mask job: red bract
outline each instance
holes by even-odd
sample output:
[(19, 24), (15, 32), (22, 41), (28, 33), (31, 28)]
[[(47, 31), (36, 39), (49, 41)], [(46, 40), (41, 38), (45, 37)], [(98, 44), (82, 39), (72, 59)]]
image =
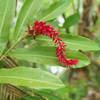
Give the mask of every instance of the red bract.
[(28, 30), (25, 32), (28, 32), (28, 34), (32, 35), (35, 40), (35, 37), (42, 34), (43, 35), (45, 35), (51, 38), (52, 38), (55, 43), (56, 46), (58, 46), (56, 50), (56, 53), (58, 58), (57, 62), (58, 60), (59, 62), (62, 66), (65, 65), (63, 66), (67, 66), (71, 67), (73, 65), (77, 65), (78, 63), (78, 59), (74, 59), (68, 60), (66, 57), (66, 52), (65, 54), (66, 48), (66, 46), (62, 39), (59, 38), (60, 33), (58, 33), (55, 29), (54, 31), (55, 27), (51, 27), (50, 28), (51, 24), (46, 25), (46, 22), (39, 21), (41, 22), (37, 21), (36, 21), (32, 27), (28, 24), (27, 27), (28, 25)]

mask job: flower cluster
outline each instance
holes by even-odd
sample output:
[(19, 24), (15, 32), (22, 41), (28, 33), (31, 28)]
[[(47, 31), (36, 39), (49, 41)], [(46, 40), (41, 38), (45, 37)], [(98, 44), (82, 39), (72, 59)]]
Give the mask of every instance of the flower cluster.
[(68, 60), (66, 57), (66, 52), (65, 54), (66, 48), (66, 46), (62, 39), (59, 38), (60, 33), (58, 33), (55, 29), (55, 27), (51, 27), (50, 28), (51, 24), (46, 25), (47, 22), (45, 22), (39, 21), (41, 22), (37, 21), (36, 21), (33, 26), (30, 26), (28, 23), (27, 27), (28, 25), (28, 30), (26, 32), (31, 35), (32, 35), (35, 40), (35, 37), (42, 34), (43, 35), (45, 35), (51, 38), (52, 38), (55, 43), (56, 46), (58, 46), (56, 50), (56, 52), (58, 59), (59, 63), (63, 66), (64, 64), (64, 66), (68, 66), (71, 67), (73, 65), (77, 65), (78, 63), (78, 59), (74, 59)]

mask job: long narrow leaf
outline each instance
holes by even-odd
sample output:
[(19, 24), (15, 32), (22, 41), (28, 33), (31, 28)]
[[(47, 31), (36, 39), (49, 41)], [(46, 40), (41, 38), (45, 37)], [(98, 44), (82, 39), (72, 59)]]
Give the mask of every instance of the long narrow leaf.
[(46, 20), (51, 20), (58, 17), (60, 15), (65, 12), (68, 7), (69, 7), (70, 1), (71, 0), (61, 0), (51, 5), (50, 7), (39, 14), (38, 19), (39, 20), (46, 21), (44, 20), (48, 21)]
[(13, 20), (15, 8), (15, 1), (17, 0), (0, 0), (0, 52), (1, 54), (4, 49), (7, 43), (9, 38), (8, 39), (10, 31), (10, 30)]
[(30, 21), (30, 20), (34, 19), (35, 15), (37, 14), (41, 7), (43, 3), (43, 0), (26, 0), (22, 8), (18, 17), (18, 18), (15, 29), (14, 34), (14, 39), (17, 39), (21, 36), (23, 36), (21, 35), (25, 33), (22, 33), (26, 31), (25, 30), (24, 26), (26, 26), (26, 23), (27, 25)]

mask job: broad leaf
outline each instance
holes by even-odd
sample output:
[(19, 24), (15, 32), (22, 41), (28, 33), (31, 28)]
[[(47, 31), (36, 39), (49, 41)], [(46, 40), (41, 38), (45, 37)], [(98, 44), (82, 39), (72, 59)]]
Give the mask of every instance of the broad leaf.
[(66, 10), (69, 6), (70, 2), (70, 0), (61, 0), (53, 4), (47, 9), (45, 10), (41, 13), (40, 13), (38, 17), (39, 17), (38, 20), (40, 20), (44, 21), (51, 20), (57, 17), (66, 11)]
[(65, 29), (67, 26), (67, 28), (74, 25), (78, 23), (80, 19), (80, 17), (79, 13), (76, 13), (72, 15), (67, 18), (66, 19), (64, 25)]
[(74, 50), (82, 50), (88, 52), (92, 52), (100, 50), (99, 46), (92, 40), (89, 39), (81, 36), (69, 35), (63, 34), (65, 35), (61, 35), (61, 38), (64, 39), (65, 43), (66, 41), (67, 48)]
[[(87, 38), (80, 36), (65, 34), (63, 34), (59, 37), (62, 39), (63, 39), (67, 46), (67, 49), (74, 50), (82, 50), (88, 52), (92, 52), (100, 50), (99, 46), (92, 40), (90, 40)], [(36, 40), (37, 40), (37, 42), (41, 45), (54, 45), (54, 42), (52, 41), (53, 40), (48, 37), (44, 36), (38, 36)]]
[[(35, 46), (37, 47), (27, 48), (22, 48), (14, 50), (10, 53), (9, 54), (9, 55), (14, 57), (20, 60), (24, 60), (32, 62), (34, 62), (42, 64), (53, 65), (60, 66), (58, 62), (57, 61), (56, 52), (56, 48), (54, 47), (49, 47)], [(67, 50), (66, 54), (67, 52), (67, 57), (70, 59), (77, 59), (75, 58), (79, 59), (79, 64), (76, 66), (72, 66), (76, 68), (85, 66), (89, 64), (90, 64), (90, 62), (88, 58), (83, 54), (79, 52), (70, 50)]]
[(21, 35), (25, 33), (22, 33), (26, 31), (25, 30), (24, 26), (26, 26), (26, 24), (30, 24), (30, 20), (31, 22), (33, 18), (34, 20), (35, 15), (37, 14), (41, 7), (43, 3), (43, 0), (26, 0), (22, 8), (18, 17), (18, 18), (15, 29), (14, 33), (14, 37), (16, 37), (13, 39), (17, 39), (21, 36), (23, 36)]
[(50, 73), (44, 71), (38, 68), (32, 68), (22, 67), (20, 66), (15, 68), (9, 69), (0, 69), (0, 83), (8, 83), (13, 84), (19, 86), (27, 86), (27, 87), (39, 89), (40, 88), (55, 89), (59, 88), (64, 87), (64, 85), (59, 78), (58, 78)]
[(14, 16), (15, 6), (15, 1), (17, 0), (0, 0), (0, 52), (1, 54), (4, 49), (7, 43), (9, 38), (7, 37), (9, 37), (10, 29), (12, 24), (12, 20)]

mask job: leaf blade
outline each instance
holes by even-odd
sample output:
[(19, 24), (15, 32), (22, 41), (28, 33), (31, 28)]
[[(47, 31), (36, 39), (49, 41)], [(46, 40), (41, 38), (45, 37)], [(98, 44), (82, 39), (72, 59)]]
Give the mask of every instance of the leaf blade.
[[(49, 65), (52, 66), (50, 65), (60, 66), (58, 62), (57, 61), (56, 53), (56, 49), (55, 47), (41, 46), (35, 46), (37, 47), (27, 48), (22, 49), (22, 48), (14, 50), (10, 53), (9, 52), (9, 56), (12, 56), (20, 60), (24, 60), (26, 61), (38, 63), (43, 64)], [(72, 66), (76, 68), (85, 66), (89, 64), (90, 64), (90, 62), (88, 58), (88, 57), (81, 53), (77, 51), (68, 50), (67, 48), (67, 58), (72, 59), (79, 59), (79, 64), (76, 66)]]
[(79, 13), (74, 13), (74, 14), (70, 16), (67, 18), (66, 19), (64, 25), (65, 29), (67, 26), (67, 28), (74, 25), (78, 23), (80, 19), (80, 17)]
[(75, 35), (70, 35), (64, 34), (60, 36), (63, 40), (64, 38), (65, 43), (69, 46), (66, 47), (73, 50), (82, 50), (86, 52), (94, 52), (100, 50), (99, 46), (92, 40), (89, 39), (84, 37)]
[(26, 0), (23, 6), (22, 7), (22, 8), (18, 17), (18, 18), (15, 28), (14, 33), (14, 37), (16, 37), (16, 39), (17, 39), (25, 33), (20, 33), (23, 32), (22, 30), (26, 31), (24, 30), (26, 29), (23, 29), (24, 26), (30, 22), (30, 20), (33, 20), (36, 14), (37, 14), (41, 7), (43, 3), (43, 0)]
[(38, 68), (29, 68), (20, 66), (15, 68), (9, 69), (0, 69), (0, 83), (9, 83), (19, 86), (25, 86), (38, 89), (39, 88), (47, 88), (54, 89), (62, 87), (64, 87), (64, 84), (60, 81), (61, 80), (50, 73), (44, 71)]
[(40, 14), (39, 16), (41, 16), (37, 19), (40, 20), (45, 21), (54, 19), (55, 18), (56, 18), (63, 13), (64, 13), (64, 12), (67, 8), (70, 3), (70, 0), (64, 1), (66, 0), (61, 0), (63, 1), (59, 1), (53, 4), (47, 9), (45, 10), (41, 13)]
[[(62, 40), (63, 38), (63, 40), (67, 46), (66, 49), (75, 50), (76, 51), (81, 50), (87, 52), (94, 52), (100, 50), (99, 46), (95, 43), (95, 41), (88, 39), (88, 38), (76, 35), (64, 34), (62, 34), (59, 36)], [(52, 45), (50, 46), (54, 45), (53, 41), (48, 37), (44, 36), (38, 36), (36, 39), (39, 45), (39, 42), (42, 46), (42, 44), (45, 45)]]
[(0, 0), (0, 48), (1, 48), (0, 52), (2, 53), (9, 39), (9, 35), (11, 26), (13, 21), (12, 21), (14, 16), (15, 6), (15, 0)]

